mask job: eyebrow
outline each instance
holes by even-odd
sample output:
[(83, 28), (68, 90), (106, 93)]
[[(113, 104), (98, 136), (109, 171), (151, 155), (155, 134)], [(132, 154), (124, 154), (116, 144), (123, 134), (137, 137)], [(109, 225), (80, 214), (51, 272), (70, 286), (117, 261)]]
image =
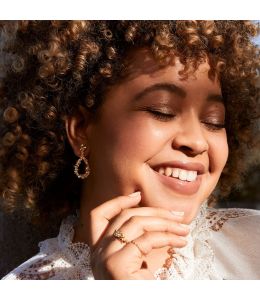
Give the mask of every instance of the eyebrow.
[[(133, 101), (135, 102), (139, 100), (149, 93), (159, 90), (165, 90), (171, 93), (172, 93), (176, 94), (182, 98), (184, 98), (186, 97), (186, 93), (184, 89), (172, 83), (168, 83), (166, 82), (164, 83), (157, 83), (147, 87), (143, 90), (136, 94)], [(224, 103), (224, 100), (221, 94), (209, 94), (207, 98), (207, 101), (214, 101)]]

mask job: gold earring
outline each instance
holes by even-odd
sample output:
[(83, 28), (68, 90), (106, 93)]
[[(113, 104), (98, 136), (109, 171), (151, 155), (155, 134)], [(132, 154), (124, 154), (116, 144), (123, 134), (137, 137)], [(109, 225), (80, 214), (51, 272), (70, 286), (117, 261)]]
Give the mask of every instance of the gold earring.
[[(80, 150), (80, 158), (79, 158), (74, 166), (74, 172), (78, 178), (84, 179), (88, 177), (90, 173), (90, 169), (88, 161), (84, 155), (85, 150), (87, 149), (86, 145), (82, 144), (81, 143)], [(79, 166), (82, 160), (85, 164), (85, 173), (81, 174), (79, 174)]]

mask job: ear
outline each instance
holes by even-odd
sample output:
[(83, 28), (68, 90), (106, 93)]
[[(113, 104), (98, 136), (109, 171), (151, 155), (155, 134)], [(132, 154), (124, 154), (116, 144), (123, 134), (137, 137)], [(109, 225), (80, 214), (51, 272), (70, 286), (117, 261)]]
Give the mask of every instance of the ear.
[(75, 112), (72, 116), (68, 116), (65, 120), (65, 126), (68, 139), (71, 146), (73, 150), (75, 155), (79, 157), (80, 155), (80, 145), (82, 144), (87, 144), (87, 148), (84, 154), (88, 155), (89, 151), (88, 142), (88, 134), (90, 127), (91, 113), (84, 108), (84, 107), (80, 105), (76, 113)]

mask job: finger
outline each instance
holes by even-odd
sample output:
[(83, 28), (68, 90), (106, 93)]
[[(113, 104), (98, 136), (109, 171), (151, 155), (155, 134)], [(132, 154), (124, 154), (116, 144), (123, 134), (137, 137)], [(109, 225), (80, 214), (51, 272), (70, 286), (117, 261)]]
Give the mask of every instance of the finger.
[(146, 232), (142, 235), (133, 241), (139, 246), (137, 247), (132, 243), (127, 244), (126, 247), (131, 245), (135, 246), (136, 256), (137, 254), (140, 258), (141, 253), (142, 255), (146, 255), (150, 253), (152, 249), (163, 248), (161, 247), (170, 246), (176, 248), (181, 248), (187, 245), (187, 241), (185, 237), (179, 236), (174, 234), (170, 232)]
[(141, 192), (133, 194), (126, 196), (120, 196), (113, 199), (105, 202), (91, 211), (90, 214), (90, 235), (91, 233), (90, 246), (95, 245), (107, 227), (109, 223), (109, 221), (117, 215), (123, 210), (135, 206), (140, 202), (141, 198)]
[[(184, 224), (179, 224), (179, 223), (168, 219), (152, 217), (146, 217), (134, 216), (129, 219), (120, 229), (120, 233), (121, 231), (125, 237), (129, 242), (136, 239), (142, 235), (147, 232), (170, 232), (176, 235), (181, 236), (186, 236), (189, 232), (189, 227)], [(118, 251), (124, 247), (124, 245), (117, 237), (112, 239), (104, 239), (107, 243), (107, 245), (104, 245), (104, 256), (107, 257)]]
[[(109, 270), (109, 273), (114, 280), (131, 280), (129, 279), (138, 280), (153, 280), (155, 279), (153, 273), (147, 268), (143, 268), (143, 259), (138, 257), (138, 258), (133, 261), (129, 261), (129, 256), (128, 256), (122, 252), (123, 253), (117, 253), (105, 261), (105, 270)], [(139, 270), (136, 272), (132, 270), (134, 270)]]
[(151, 252), (152, 249), (162, 248), (166, 246), (170, 246), (176, 248), (184, 247), (188, 243), (183, 238), (175, 235), (169, 232), (147, 232), (132, 242), (135, 243), (128, 243), (121, 249), (112, 256), (110, 258), (111, 261), (116, 261), (118, 265), (121, 262), (128, 274), (134, 274), (139, 272), (143, 261), (143, 256), (144, 256)]
[(92, 209), (92, 214), (96, 215), (97, 216), (101, 216), (105, 218), (109, 221), (117, 215), (123, 210), (132, 207), (140, 202), (141, 198), (141, 194), (140, 192), (136, 192), (127, 196), (120, 196), (113, 199), (105, 202), (93, 210)]
[(162, 208), (152, 207), (139, 207), (137, 208), (131, 208), (125, 209), (119, 214), (110, 222), (109, 227), (107, 230), (106, 235), (112, 235), (115, 230), (119, 228), (128, 220), (134, 216), (150, 216), (159, 217), (180, 222), (183, 220), (184, 214), (183, 212), (175, 212), (167, 210)]

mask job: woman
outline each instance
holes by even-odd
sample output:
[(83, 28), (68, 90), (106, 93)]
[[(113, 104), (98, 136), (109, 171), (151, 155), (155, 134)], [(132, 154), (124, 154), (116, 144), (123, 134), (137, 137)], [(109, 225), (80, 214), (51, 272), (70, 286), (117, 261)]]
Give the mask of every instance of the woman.
[(260, 278), (259, 228), (260, 216), (258, 211), (246, 209), (209, 209), (221, 197), (226, 196), (234, 185), (238, 185), (253, 159), (257, 144), (255, 130), (258, 90), (255, 83), (259, 66), (259, 51), (250, 39), (257, 34), (256, 26), (250, 22), (239, 21), (44, 21), (2, 24), (3, 34), (15, 36), (6, 43), (5, 52), (7, 57), (6, 74), (2, 81), (1, 95), (1, 167), (0, 186), (3, 208), (7, 210), (22, 209), (29, 212), (32, 221), (40, 226), (50, 221), (49, 214), (63, 220), (58, 237), (39, 242), (40, 252), (3, 278), (6, 279), (253, 279)]

